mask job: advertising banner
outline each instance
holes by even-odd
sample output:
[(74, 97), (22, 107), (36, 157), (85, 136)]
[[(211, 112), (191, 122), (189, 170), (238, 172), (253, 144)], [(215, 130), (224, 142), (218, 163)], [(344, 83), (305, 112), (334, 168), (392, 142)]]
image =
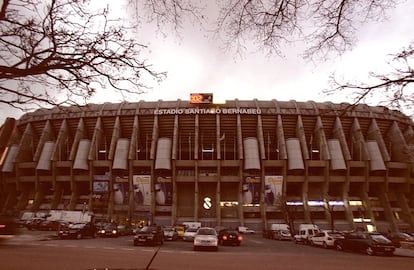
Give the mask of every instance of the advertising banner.
[(280, 207), (282, 198), (283, 186), (283, 176), (265, 176), (265, 203), (269, 206), (275, 206)]
[(249, 177), (245, 177), (242, 188), (243, 204), (247, 206), (260, 204), (260, 200), (261, 182), (260, 176), (247, 176)]
[(105, 174), (106, 175), (94, 175), (93, 178), (93, 193), (108, 193), (109, 191), (109, 175)]
[(157, 177), (155, 182), (154, 185), (155, 196), (156, 204), (158, 205), (171, 206), (172, 204), (172, 178), (163, 176), (164, 177), (158, 176), (160, 177)]
[(128, 177), (115, 176), (115, 180), (113, 185), (114, 195), (114, 203), (118, 205), (122, 205), (130, 203), (129, 202), (129, 184)]
[(152, 201), (151, 196), (151, 175), (133, 175), (133, 183), (134, 201), (136, 205), (139, 205), (150, 206)]

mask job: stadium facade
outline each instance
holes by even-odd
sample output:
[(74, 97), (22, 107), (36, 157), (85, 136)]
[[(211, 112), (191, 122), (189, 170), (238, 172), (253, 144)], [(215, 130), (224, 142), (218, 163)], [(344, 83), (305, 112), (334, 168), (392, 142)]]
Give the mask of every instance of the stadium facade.
[(26, 114), (18, 120), (8, 118), (1, 128), (1, 187), (0, 210), (46, 212), (50, 210), (71, 210), (88, 211), (111, 220), (136, 222), (142, 220), (168, 225), (190, 221), (198, 221), (209, 226), (248, 226), (257, 230), (265, 229), (272, 223), (284, 222), (288, 218), (295, 223), (314, 223), (329, 229), (332, 221), (336, 229), (349, 230), (359, 227), (381, 230), (414, 230), (414, 123), (407, 115), (386, 108), (361, 105), (287, 101), (232, 100), (222, 104), (193, 104), (186, 100), (152, 102), (90, 104), (82, 107), (42, 109)]

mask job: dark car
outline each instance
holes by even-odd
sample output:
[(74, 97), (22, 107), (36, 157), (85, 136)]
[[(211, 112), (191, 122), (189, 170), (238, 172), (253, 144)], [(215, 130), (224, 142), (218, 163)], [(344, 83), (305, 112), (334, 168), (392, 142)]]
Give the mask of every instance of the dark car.
[(131, 226), (125, 225), (118, 225), (117, 228), (118, 234), (119, 236), (132, 235), (133, 233), (133, 228)]
[(395, 248), (391, 241), (381, 234), (373, 232), (364, 232), (358, 231), (345, 234), (344, 239), (338, 239), (334, 245), (336, 249), (341, 251), (348, 250), (359, 252), (364, 252), (369, 255), (374, 255), (379, 253), (391, 256), (394, 254)]
[(98, 230), (97, 234), (101, 237), (117, 237), (119, 236), (119, 232), (117, 226), (118, 225), (112, 224), (106, 224)]
[(219, 244), (224, 245), (235, 245), (240, 246), (241, 243), (243, 239), (243, 235), (236, 230), (225, 229), (220, 231), (219, 232)]
[(47, 231), (57, 231), (59, 228), (62, 221), (56, 220), (44, 220), (41, 222), (40, 223), (38, 227), (38, 230)]
[(78, 223), (70, 224), (66, 226), (61, 226), (61, 227), (58, 232), (58, 237), (62, 239), (65, 238), (70, 238), (81, 239), (86, 237), (90, 237), (95, 238), (97, 233), (97, 231), (96, 226), (89, 222), (85, 223)]
[(44, 218), (43, 218), (36, 217), (29, 220), (28, 219), (24, 225), (28, 230), (39, 230), (41, 225), (45, 220)]
[(134, 237), (134, 241), (133, 242), (135, 246), (140, 245), (155, 245), (159, 244), (162, 245), (164, 241), (164, 234), (162, 228), (159, 226), (145, 226), (140, 230), (138, 231)]
[(394, 246), (398, 248), (402, 247), (401, 246), (401, 242), (405, 242), (409, 243), (414, 244), (414, 237), (406, 233), (400, 232), (392, 232), (388, 234), (387, 233), (386, 237), (391, 240)]
[(4, 215), (0, 215), (0, 240), (6, 239), (14, 237), (17, 233), (17, 223), (13, 217), (11, 216)]

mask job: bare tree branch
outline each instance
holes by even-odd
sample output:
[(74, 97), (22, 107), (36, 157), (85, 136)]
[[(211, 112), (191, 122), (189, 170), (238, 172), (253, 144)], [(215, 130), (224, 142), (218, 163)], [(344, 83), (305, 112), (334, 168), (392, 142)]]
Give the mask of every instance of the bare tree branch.
[(187, 20), (191, 20), (192, 23), (197, 23), (202, 27), (205, 22), (206, 13), (204, 12), (206, 9), (206, 5), (202, 6), (198, 1), (190, 0), (129, 0), (129, 3), (134, 5), (133, 15), (140, 24), (142, 19), (147, 23), (155, 23), (158, 32), (163, 33), (166, 37), (170, 32), (170, 28), (172, 28), (176, 35), (180, 36), (185, 24)]
[(152, 66), (142, 59), (141, 52), (147, 48), (143, 45), (128, 37), (128, 27), (124, 25), (118, 20), (111, 20), (108, 16), (108, 9), (93, 11), (88, 8), (88, 1), (56, 0), (44, 1), (11, 0), (3, 2), (0, 11), (0, 96), (3, 102), (11, 104), (16, 107), (23, 108), (32, 105), (63, 105), (78, 104), (79, 100), (88, 101), (95, 93), (95, 89), (91, 85), (96, 84), (103, 88), (109, 86), (124, 94), (139, 95), (149, 88), (143, 81), (144, 76), (158, 81), (162, 80), (166, 74), (154, 71)]
[(396, 4), (395, 0), (329, 0), (316, 0), (310, 2), (310, 17), (313, 24), (312, 30), (310, 34), (306, 35), (305, 40), (309, 45), (304, 54), (305, 58), (314, 58), (315, 56), (324, 58), (328, 57), (331, 53), (341, 54), (352, 48), (356, 41), (357, 28), (370, 21), (386, 20), (386, 11), (394, 8)]
[(255, 45), (262, 49), (266, 49), (272, 53), (282, 55), (280, 48), (284, 42), (290, 42), (293, 36), (301, 32), (298, 20), (299, 12), (305, 5), (307, 1), (301, 0), (286, 0), (282, 1), (258, 0), (229, 0), (227, 1), (221, 1), (220, 12), (217, 21), (216, 34), (222, 37), (226, 48), (230, 49), (233, 48), (239, 49), (252, 40)]
[(412, 106), (414, 103), (414, 89), (412, 85), (414, 82), (414, 71), (413, 67), (414, 55), (414, 44), (412, 44), (407, 48), (403, 49), (398, 53), (393, 55), (389, 65), (392, 69), (388, 74), (377, 74), (372, 72), (369, 74), (373, 82), (369, 84), (362, 82), (339, 81), (333, 74), (331, 77), (331, 81), (332, 89), (326, 90), (324, 92), (329, 95), (331, 95), (338, 91), (352, 91), (351, 96), (353, 96), (354, 104), (357, 104), (363, 102), (368, 103), (373, 98), (377, 99), (381, 96), (383, 101), (379, 104), (388, 107), (393, 108), (413, 114), (414, 113)]

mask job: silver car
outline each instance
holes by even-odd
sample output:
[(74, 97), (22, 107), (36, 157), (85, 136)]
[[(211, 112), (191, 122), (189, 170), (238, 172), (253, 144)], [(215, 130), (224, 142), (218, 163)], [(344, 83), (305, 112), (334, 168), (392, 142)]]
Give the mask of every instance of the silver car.
[(218, 235), (215, 229), (214, 228), (206, 227), (202, 227), (197, 230), (197, 232), (194, 237), (193, 246), (194, 250), (198, 250), (203, 248), (210, 249), (217, 251), (218, 249)]

